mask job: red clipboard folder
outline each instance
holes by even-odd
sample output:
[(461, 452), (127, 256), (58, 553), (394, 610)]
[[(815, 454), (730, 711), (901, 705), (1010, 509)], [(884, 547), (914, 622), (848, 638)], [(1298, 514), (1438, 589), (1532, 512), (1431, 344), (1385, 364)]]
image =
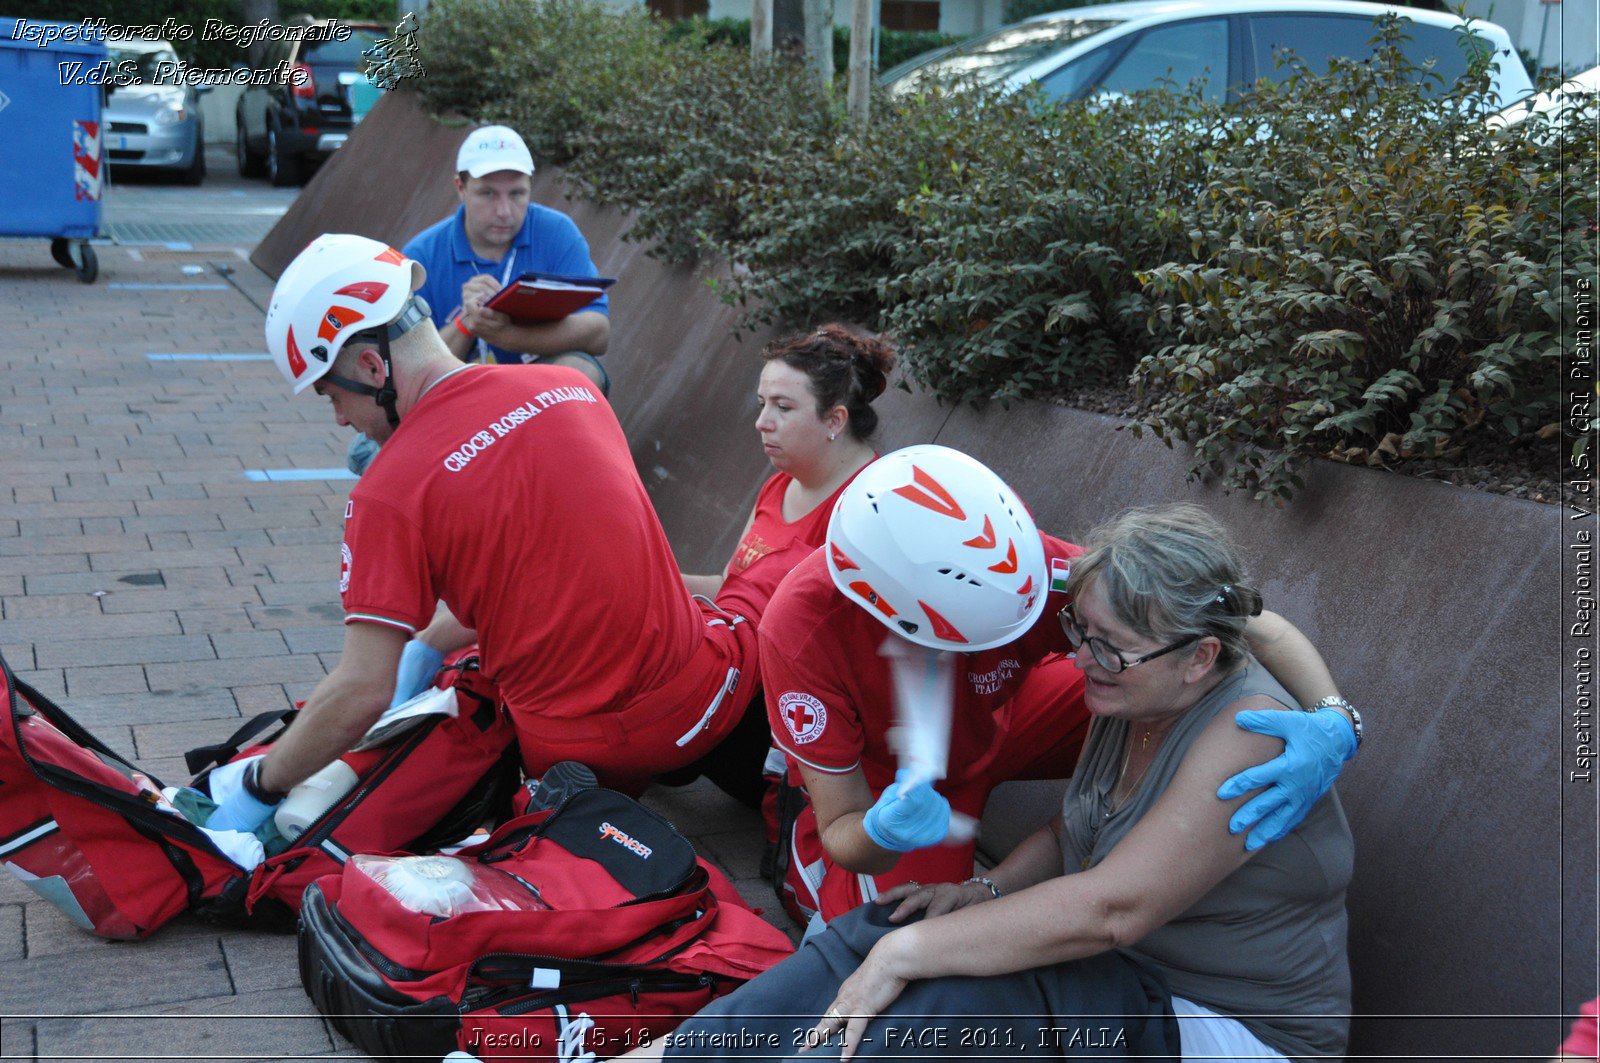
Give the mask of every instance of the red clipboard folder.
[(502, 289), (485, 304), (486, 308), (505, 313), (517, 321), (542, 322), (559, 320), (595, 302), (616, 279), (601, 277), (576, 277), (537, 273), (527, 273)]

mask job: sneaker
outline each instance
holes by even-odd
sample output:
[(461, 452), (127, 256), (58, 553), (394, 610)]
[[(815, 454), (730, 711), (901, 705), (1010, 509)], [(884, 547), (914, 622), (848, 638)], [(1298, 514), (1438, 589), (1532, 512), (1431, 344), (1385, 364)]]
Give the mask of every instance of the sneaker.
[(587, 766), (577, 761), (563, 761), (552, 765), (539, 780), (530, 780), (525, 784), (530, 791), (530, 799), (526, 812), (530, 813), (555, 808), (579, 791), (598, 787), (597, 775)]

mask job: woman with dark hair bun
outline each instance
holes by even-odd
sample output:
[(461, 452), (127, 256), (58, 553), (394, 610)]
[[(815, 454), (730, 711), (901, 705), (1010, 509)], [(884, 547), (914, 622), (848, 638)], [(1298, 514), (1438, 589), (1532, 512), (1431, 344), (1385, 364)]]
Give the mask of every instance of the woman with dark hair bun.
[(882, 339), (855, 333), (838, 324), (827, 324), (813, 331), (777, 339), (761, 352), (765, 363), (757, 389), (758, 413), (755, 424), (767, 457), (777, 471), (764, 484), (734, 552), (722, 574), (683, 576), (692, 593), (714, 596), (729, 575), (739, 573), (769, 554), (794, 548), (791, 565), (824, 541), (831, 509), (842, 489), (878, 455), (870, 442), (879, 422), (871, 403), (885, 391), (897, 356), (893, 345)]
[[(830, 323), (811, 331), (779, 338), (761, 350), (765, 363), (758, 382), (756, 428), (767, 457), (777, 471), (764, 483), (731, 558), (719, 575), (682, 575), (691, 593), (743, 603), (742, 615), (759, 616), (785, 574), (825, 541), (830, 512), (843, 489), (878, 456), (870, 441), (879, 421), (871, 403), (884, 392), (897, 355), (891, 343)], [(661, 778), (669, 784), (685, 783), (702, 774), (747, 805), (763, 805), (770, 843), (775, 843), (781, 826), (777, 777), (785, 771), (759, 701), (724, 743), (700, 762)]]

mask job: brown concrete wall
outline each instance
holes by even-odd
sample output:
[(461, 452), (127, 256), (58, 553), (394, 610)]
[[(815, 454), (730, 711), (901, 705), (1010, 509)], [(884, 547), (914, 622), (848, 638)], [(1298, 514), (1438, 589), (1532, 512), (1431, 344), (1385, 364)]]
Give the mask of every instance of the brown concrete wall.
[[(1277, 511), (1185, 481), (1186, 454), (1120, 431), (1111, 419), (1042, 404), (974, 412), (895, 390), (883, 398), (884, 449), (933, 440), (974, 453), (1004, 474), (1033, 507), (1042, 526), (1073, 539), (1126, 505), (1187, 498), (1207, 504), (1237, 534), (1270, 603), (1315, 639), (1349, 695), (1368, 710), (1370, 741), (1339, 786), (1359, 842), (1350, 904), (1358, 1019), (1352, 1053), (1371, 1058), (1416, 1054), (1489, 1056), (1547, 1052), (1559, 1040), (1555, 1021), (1507, 1018), (1571, 1010), (1595, 980), (1593, 854), (1563, 863), (1563, 838), (1592, 830), (1593, 811), (1560, 790), (1561, 663), (1558, 659), (1560, 510), (1342, 466), (1318, 465), (1295, 504)], [(664, 267), (624, 240), (629, 217), (562, 198), (558, 174), (547, 168), (536, 177), (535, 199), (571, 213), (589, 239), (600, 271), (620, 278), (613, 292), (612, 397), (643, 475), (685, 569), (715, 571), (727, 559), (766, 469), (749, 427), (761, 334), (733, 335), (734, 317), (693, 270)], [(440, 127), (400, 97), (386, 97), (257, 251), (255, 261), (274, 274), (311, 238), (322, 231), (358, 231), (398, 243), (454, 208), (448, 173), (464, 129)], [(1057, 787), (1034, 784), (1005, 788), (984, 822), (988, 845), (1001, 851), (1050, 813)]]

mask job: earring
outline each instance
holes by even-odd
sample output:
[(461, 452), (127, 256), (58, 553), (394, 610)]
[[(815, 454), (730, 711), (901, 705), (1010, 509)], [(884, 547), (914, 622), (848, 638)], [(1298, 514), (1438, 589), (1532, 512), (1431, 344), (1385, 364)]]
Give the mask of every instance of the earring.
[(836, 432), (830, 432), (828, 437), (831, 442), (836, 440)]

